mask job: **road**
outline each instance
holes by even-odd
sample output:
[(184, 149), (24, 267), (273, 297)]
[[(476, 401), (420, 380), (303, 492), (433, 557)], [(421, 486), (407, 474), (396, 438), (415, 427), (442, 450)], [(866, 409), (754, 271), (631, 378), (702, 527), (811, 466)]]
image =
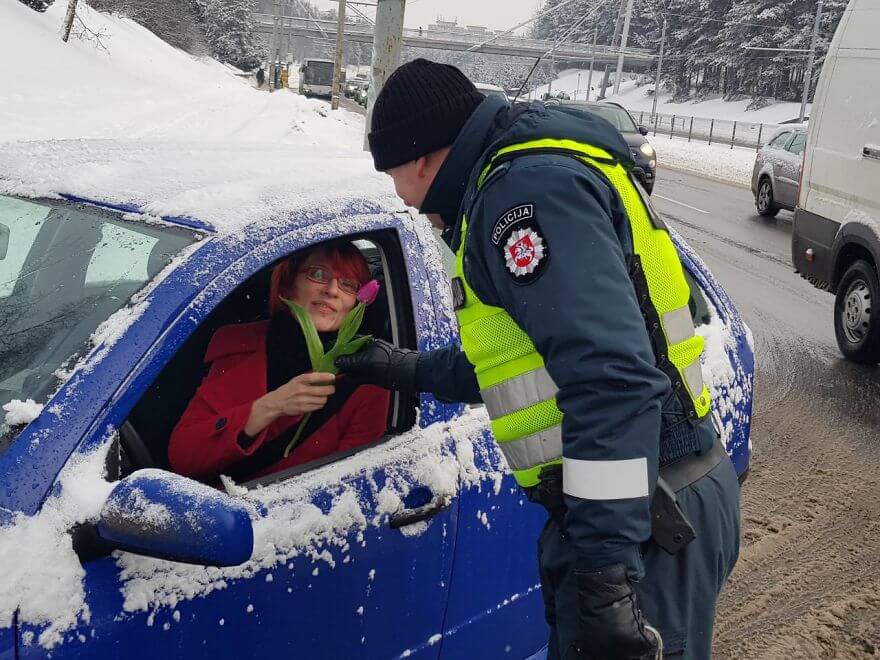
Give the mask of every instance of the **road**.
[(756, 383), (752, 432), (753, 443), (752, 470), (743, 490), (743, 530), (740, 562), (718, 606), (714, 657), (721, 658), (864, 658), (880, 656), (880, 457), (877, 438), (880, 420), (878, 368), (850, 365), (839, 356), (831, 323), (834, 297), (812, 287), (792, 272), (790, 254), (791, 214), (783, 211), (775, 222), (757, 217), (749, 190), (663, 168), (659, 173), (653, 197), (656, 207), (700, 254), (731, 296), (754, 333), (756, 348)]

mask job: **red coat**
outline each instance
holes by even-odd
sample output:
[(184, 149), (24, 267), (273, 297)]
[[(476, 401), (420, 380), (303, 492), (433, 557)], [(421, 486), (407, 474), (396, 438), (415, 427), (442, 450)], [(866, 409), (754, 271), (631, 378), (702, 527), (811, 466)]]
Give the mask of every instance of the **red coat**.
[[(254, 401), (267, 393), (267, 371), (266, 340), (268, 321), (222, 327), (213, 335), (203, 360), (212, 366), (172, 433), (169, 445), (169, 460), (172, 469), (179, 474), (206, 481), (214, 481), (226, 469), (257, 451), (265, 443), (271, 441), (301, 421), (302, 416), (285, 416), (278, 419), (260, 433), (246, 449), (238, 443)], [(388, 390), (372, 385), (360, 385), (333, 415), (304, 442), (287, 456), (273, 465), (250, 476), (254, 478), (378, 440), (386, 431), (390, 394)]]

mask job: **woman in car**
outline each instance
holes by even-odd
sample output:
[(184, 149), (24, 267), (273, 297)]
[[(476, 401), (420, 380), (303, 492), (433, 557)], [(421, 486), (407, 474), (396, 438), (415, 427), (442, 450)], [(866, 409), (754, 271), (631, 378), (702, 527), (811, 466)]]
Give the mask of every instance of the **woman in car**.
[[(186, 476), (214, 483), (221, 473), (245, 481), (375, 441), (385, 433), (390, 396), (389, 390), (326, 374), (312, 373), (303, 331), (281, 298), (292, 300), (308, 311), (325, 346), (329, 349), (346, 314), (355, 306), (358, 289), (370, 278), (367, 263), (360, 251), (349, 242), (339, 241), (297, 253), (275, 267), (270, 278), (269, 321), (223, 326), (214, 334), (203, 359), (211, 368), (170, 436), (169, 458), (172, 469)], [(312, 413), (293, 450), (283, 456), (305, 415)]]

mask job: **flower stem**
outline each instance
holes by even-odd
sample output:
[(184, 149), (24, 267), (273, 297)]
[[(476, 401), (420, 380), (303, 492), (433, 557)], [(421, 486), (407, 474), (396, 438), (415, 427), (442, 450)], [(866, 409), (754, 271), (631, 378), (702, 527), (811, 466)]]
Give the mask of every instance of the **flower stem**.
[(310, 418), (311, 413), (307, 413), (303, 418), (300, 423), (294, 436), (290, 442), (285, 449), (283, 456), (287, 458), (291, 450), (296, 446), (297, 442)]

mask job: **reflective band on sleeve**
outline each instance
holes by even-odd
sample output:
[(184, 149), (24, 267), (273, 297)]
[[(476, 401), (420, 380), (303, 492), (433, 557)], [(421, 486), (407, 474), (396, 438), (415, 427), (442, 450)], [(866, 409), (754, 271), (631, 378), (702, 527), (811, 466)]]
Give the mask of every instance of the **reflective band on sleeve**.
[(697, 359), (682, 371), (691, 394), (695, 397), (699, 397), (703, 390), (704, 384), (701, 364), (699, 359)]
[(562, 455), (561, 425), (556, 426), (512, 441), (499, 442), (498, 445), (505, 457), (511, 470), (524, 470), (559, 459)]
[(587, 500), (612, 500), (648, 497), (648, 481), (647, 458), (642, 458), (618, 460), (601, 460), (597, 461), (563, 458), (563, 490), (565, 494)]
[(667, 340), (670, 345), (679, 343), (688, 339), (694, 335), (694, 329), (693, 320), (688, 305), (666, 313), (662, 315), (662, 322)]
[(534, 370), (509, 379), (481, 391), (481, 395), (491, 419), (497, 419), (554, 397), (559, 390), (544, 366)]

